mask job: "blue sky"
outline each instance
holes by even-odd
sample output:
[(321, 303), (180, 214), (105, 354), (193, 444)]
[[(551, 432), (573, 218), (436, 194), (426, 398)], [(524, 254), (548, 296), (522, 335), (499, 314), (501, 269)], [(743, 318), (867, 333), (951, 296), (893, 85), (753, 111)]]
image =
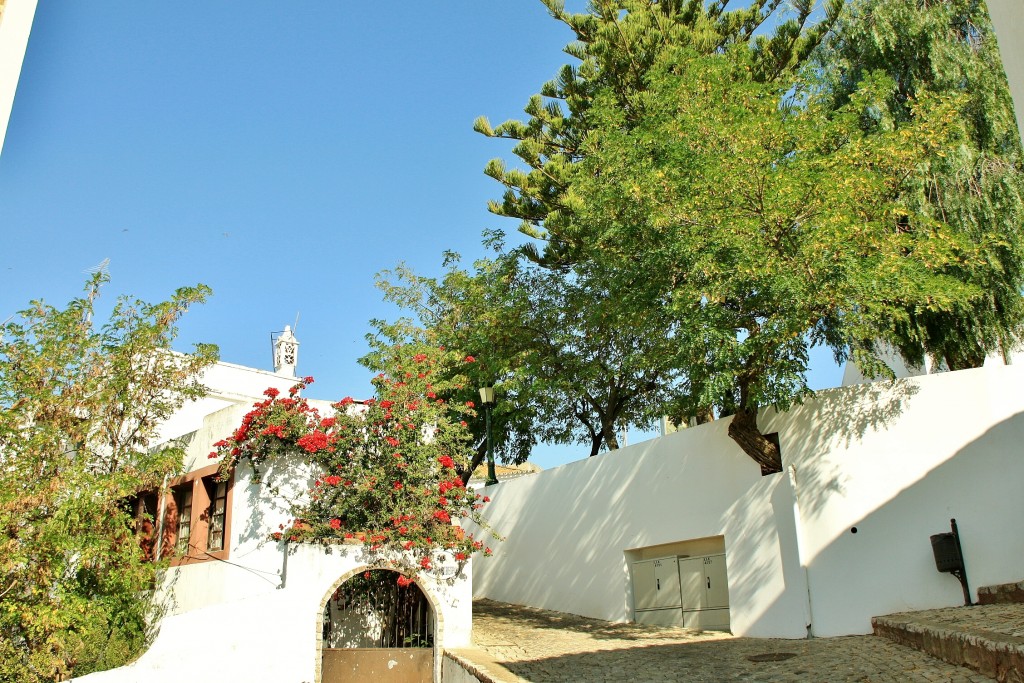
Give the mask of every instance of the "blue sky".
[[(500, 196), (501, 188), (481, 172), (490, 157), (511, 158), (509, 145), (473, 133), (472, 120), (484, 114), (495, 123), (520, 116), (528, 98), (569, 59), (561, 50), (572, 35), (534, 0), (448, 0), (431, 4), (388, 1), (279, 3), (130, 3), (101, 0), (74, 4), (40, 0), (0, 163), (3, 248), (0, 252), (0, 321), (37, 297), (59, 305), (80, 292), (87, 270), (109, 257), (112, 280), (104, 298), (128, 293), (149, 301), (163, 300), (178, 286), (203, 282), (215, 290), (211, 302), (190, 312), (181, 325), (179, 349), (200, 341), (219, 344), (223, 361), (266, 368), (270, 367), (270, 334), (299, 319), (300, 372), (318, 378), (310, 394), (318, 398), (367, 395), (369, 374), (357, 364), (371, 317), (395, 317), (374, 286), (374, 274), (403, 260), (423, 274), (438, 273), (443, 249), (454, 249), (470, 259), (483, 255), (479, 233), (490, 227), (515, 232), (516, 223), (487, 213), (486, 201)], [(545, 468), (586, 454), (583, 449), (540, 449), (535, 460)], [(811, 380), (815, 387), (838, 385), (840, 375), (823, 356)]]

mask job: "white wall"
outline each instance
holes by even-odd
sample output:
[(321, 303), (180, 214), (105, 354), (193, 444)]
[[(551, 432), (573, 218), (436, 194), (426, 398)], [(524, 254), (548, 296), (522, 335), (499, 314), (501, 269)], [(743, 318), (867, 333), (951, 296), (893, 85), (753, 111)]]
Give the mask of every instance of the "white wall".
[(0, 8), (0, 150), (2, 150), (11, 113), (25, 53), (37, 4), (36, 0), (7, 0)]
[(1024, 30), (1024, 4), (1019, 0), (988, 0), (988, 7), (999, 45), (1001, 60), (1008, 79), (1010, 89), (1015, 105), (1016, 118), (1021, 134), (1024, 135), (1024, 42), (1022, 34)]
[[(91, 683), (132, 683), (143, 681), (154, 683), (248, 681), (259, 683), (311, 683), (317, 679), (317, 648), (324, 602), (342, 580), (369, 567), (381, 566), (384, 559), (364, 554), (361, 546), (337, 546), (330, 549), (303, 544), (292, 547), (287, 587), (228, 602), (220, 602), (163, 619), (155, 643), (132, 665), (75, 679)], [(440, 671), (440, 649), (469, 646), (471, 623), (471, 570), (468, 564), (458, 576), (454, 576), (454, 565), (448, 565), (451, 581), (422, 577), (416, 580), (437, 613), (438, 644), (436, 670)]]
[(616, 621), (633, 617), (625, 551), (653, 545), (721, 535), (725, 538), (733, 633), (752, 636), (803, 637), (808, 631), (819, 636), (870, 632), (870, 617), (901, 610), (956, 605), (963, 600), (957, 580), (934, 569), (928, 535), (948, 531), (951, 516), (959, 520), (971, 587), (1022, 579), (1024, 497), (1018, 492), (1024, 473), (1020, 444), (1024, 442), (1024, 366), (997, 366), (831, 390), (783, 415), (765, 414), (761, 428), (780, 433), (785, 472), (765, 477), (726, 435), (727, 419), (488, 488), (493, 501), (483, 511), (507, 541), (496, 546), (494, 558), (477, 561), (475, 595)]
[(731, 615), (734, 631), (750, 635), (804, 636), (805, 632), (803, 574), (791, 549), (795, 546), (791, 501), (785, 479), (762, 478), (756, 464), (735, 447), (726, 435), (726, 422), (715, 422), (485, 489), (493, 500), (483, 511), (493, 526), (508, 539), (495, 545), (494, 558), (477, 558), (475, 595), (616, 621), (632, 619), (632, 607), (626, 551), (670, 542), (724, 535), (733, 611)]

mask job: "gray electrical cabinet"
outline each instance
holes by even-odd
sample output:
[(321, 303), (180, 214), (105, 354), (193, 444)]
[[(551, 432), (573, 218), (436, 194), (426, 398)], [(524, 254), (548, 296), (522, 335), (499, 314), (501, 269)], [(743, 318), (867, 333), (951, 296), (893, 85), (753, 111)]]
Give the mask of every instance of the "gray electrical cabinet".
[(688, 628), (701, 629), (720, 629), (729, 627), (729, 613), (728, 586), (724, 554), (679, 559), (679, 564), (683, 618), (684, 626)]
[(678, 567), (678, 559), (674, 557), (666, 557), (637, 562), (633, 563), (634, 606), (638, 623), (667, 626), (682, 626), (681, 598)]
[(678, 626), (702, 630), (729, 629), (729, 611), (728, 586), (724, 553), (694, 557), (667, 557), (633, 562), (632, 569), (635, 622), (651, 625)]

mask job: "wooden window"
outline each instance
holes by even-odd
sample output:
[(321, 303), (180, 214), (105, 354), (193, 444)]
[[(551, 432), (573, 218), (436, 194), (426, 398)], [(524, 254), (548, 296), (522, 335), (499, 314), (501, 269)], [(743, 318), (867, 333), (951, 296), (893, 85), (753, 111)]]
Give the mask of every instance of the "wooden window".
[[(173, 532), (175, 537), (174, 550), (174, 556), (183, 556), (188, 554), (191, 535), (191, 524), (193, 491), (191, 485), (185, 485), (174, 490), (173, 495), (176, 511), (176, 527)], [(168, 527), (172, 526), (169, 519)]]
[(217, 482), (217, 464), (189, 473), (170, 482), (171, 490), (165, 500), (164, 535), (164, 547), (171, 550), (171, 564), (175, 566), (217, 559), (227, 559), (230, 547), (232, 492), (233, 478), (223, 482)]
[(207, 546), (208, 551), (219, 551), (224, 549), (224, 535), (227, 506), (227, 482), (218, 482), (212, 479), (204, 479), (203, 481), (207, 488), (210, 501), (209, 520), (209, 528)]
[(135, 520), (136, 537), (146, 560), (154, 560), (157, 534), (155, 521), (158, 515), (158, 502), (159, 498), (157, 492), (146, 492), (133, 497), (128, 503)]

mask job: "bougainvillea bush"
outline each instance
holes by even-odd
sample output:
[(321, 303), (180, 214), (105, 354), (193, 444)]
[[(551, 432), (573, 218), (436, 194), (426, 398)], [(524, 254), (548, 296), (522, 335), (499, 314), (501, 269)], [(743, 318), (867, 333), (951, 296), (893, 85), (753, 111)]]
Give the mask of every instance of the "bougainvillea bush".
[(465, 380), (458, 370), (476, 360), (423, 344), (405, 344), (388, 349), (390, 371), (374, 377), (375, 397), (362, 402), (347, 397), (334, 404), (333, 415), (321, 415), (300, 394), (314, 379), (308, 376), (291, 388), (286, 396), (271, 388), (265, 392), (266, 399), (256, 404), (231, 436), (217, 443), (211, 457), (222, 457), (221, 476), (225, 478), (240, 461), (247, 461), (254, 469), (256, 481), (269, 458), (279, 456), (310, 462), (319, 474), (305, 501), (293, 507), (294, 519), (288, 527), (271, 531), (271, 539), (288, 542), (363, 542), (372, 552), (405, 551), (388, 557), (402, 557), (403, 584), (418, 572), (432, 570), (445, 552), (460, 565), (476, 551), (488, 556), (492, 553), (483, 540), (464, 533), (458, 521), (471, 520), (497, 538), (477, 513), (488, 499), (465, 488), (455, 469), (468, 463), (472, 450), (467, 420), (476, 419), (475, 403), (468, 401), (454, 405), (445, 398), (458, 392)]

